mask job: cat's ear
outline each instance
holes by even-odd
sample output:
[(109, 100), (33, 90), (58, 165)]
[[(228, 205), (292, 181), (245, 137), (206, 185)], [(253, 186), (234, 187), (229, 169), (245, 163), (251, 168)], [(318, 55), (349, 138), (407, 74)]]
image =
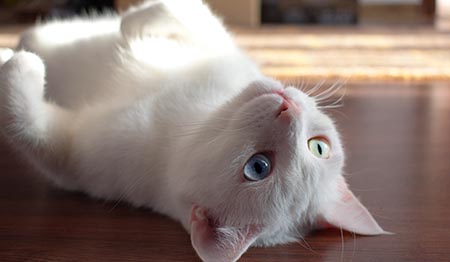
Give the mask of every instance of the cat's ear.
[(199, 257), (204, 261), (208, 262), (212, 261), (223, 262), (230, 262), (237, 261), (255, 240), (260, 232), (260, 228), (253, 226), (248, 226), (241, 228), (230, 227), (218, 228), (211, 224), (204, 209), (194, 205), (191, 209), (190, 220), (191, 242)]
[(331, 227), (341, 228), (348, 231), (363, 235), (368, 235), (391, 234), (383, 230), (378, 224), (369, 212), (350, 190), (347, 185), (343, 177), (340, 177), (337, 185), (337, 189), (339, 194), (339, 198), (326, 204), (322, 208), (321, 214), (323, 221), (320, 220), (319, 227)]

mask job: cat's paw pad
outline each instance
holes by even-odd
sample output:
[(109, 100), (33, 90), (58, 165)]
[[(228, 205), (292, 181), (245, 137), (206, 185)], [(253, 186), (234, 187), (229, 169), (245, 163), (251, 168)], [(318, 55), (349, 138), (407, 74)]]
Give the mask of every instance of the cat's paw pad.
[(13, 50), (12, 50), (8, 48), (0, 48), (0, 66), (7, 62), (14, 54)]

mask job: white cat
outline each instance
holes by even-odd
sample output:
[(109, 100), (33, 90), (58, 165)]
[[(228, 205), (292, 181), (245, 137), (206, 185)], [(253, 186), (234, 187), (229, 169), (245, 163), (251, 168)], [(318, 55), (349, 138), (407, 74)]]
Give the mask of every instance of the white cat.
[(19, 149), (39, 170), (60, 187), (85, 192), (95, 197), (129, 202), (136, 206), (148, 207), (181, 222), (190, 234), (193, 247), (203, 261), (235, 261), (251, 246), (267, 246), (295, 241), (313, 228), (331, 225), (361, 234), (386, 234), (348, 188), (342, 175), (344, 155), (338, 134), (332, 121), (318, 107), (314, 99), (295, 88), (263, 76), (256, 65), (241, 52), (220, 22), (200, 0), (169, 0), (147, 2), (130, 10), (123, 15), (49, 22), (32, 28), (23, 34), (20, 45), (25, 51), (0, 50), (0, 75), (1, 131), (15, 148)]

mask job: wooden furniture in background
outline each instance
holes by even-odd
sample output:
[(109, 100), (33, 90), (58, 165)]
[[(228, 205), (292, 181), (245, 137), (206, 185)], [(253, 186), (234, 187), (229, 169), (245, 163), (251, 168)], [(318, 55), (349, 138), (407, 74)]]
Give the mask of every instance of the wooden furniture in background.
[[(211, 9), (221, 16), (227, 24), (234, 25), (255, 27), (260, 25), (261, 5), (259, 0), (229, 0), (225, 1), (221, 0), (203, 0), (210, 5)], [(120, 11), (126, 10), (130, 6), (143, 1), (141, 0), (116, 0), (115, 5), (116, 9)]]
[(120, 11), (124, 11), (125, 10), (132, 5), (136, 4), (142, 1), (138, 0), (115, 0), (114, 3), (116, 10)]
[(436, 16), (435, 21), (436, 27), (440, 30), (450, 31), (450, 1), (446, 0), (437, 0), (436, 7)]
[(436, 11), (436, 0), (422, 0), (422, 9), (426, 16), (430, 19), (434, 19)]
[(261, 4), (260, 0), (226, 0), (228, 1), (220, 0), (205, 0), (210, 6), (213, 11), (221, 16), (227, 24), (232, 25), (245, 26), (256, 27), (261, 24)]

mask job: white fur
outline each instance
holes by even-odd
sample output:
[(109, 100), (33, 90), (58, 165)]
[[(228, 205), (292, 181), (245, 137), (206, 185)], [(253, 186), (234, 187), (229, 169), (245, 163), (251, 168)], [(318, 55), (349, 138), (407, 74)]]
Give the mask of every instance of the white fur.
[[(49, 178), (63, 188), (83, 191), (95, 197), (126, 201), (135, 205), (149, 207), (179, 221), (190, 231), (189, 213), (193, 203), (204, 207), (221, 227), (217, 230), (225, 233), (249, 224), (264, 226), (253, 245), (271, 245), (294, 241), (312, 228), (324, 205), (339, 198), (337, 187), (344, 158), (338, 134), (331, 120), (318, 109), (314, 100), (298, 90), (263, 76), (258, 69), (236, 46), (217, 18), (199, 1), (170, 1), (152, 1), (131, 9), (121, 17), (87, 18), (46, 23), (32, 28), (22, 35), (20, 47), (37, 55), (19, 50), (0, 70), (1, 105), (0, 120), (8, 127), (1, 129), (13, 145), (23, 152)], [(249, 157), (260, 151), (270, 151), (275, 153), (275, 167), (270, 177), (260, 182), (252, 183), (242, 181), (242, 168)], [(282, 91), (301, 108), (301, 112), (287, 122), (273, 117), (283, 100), (272, 92)], [(320, 159), (308, 152), (307, 139), (320, 135), (330, 139), (332, 151), (329, 159)], [(10, 51), (1, 51), (3, 61), (11, 57)], [(44, 77), (47, 82), (44, 96)]]

